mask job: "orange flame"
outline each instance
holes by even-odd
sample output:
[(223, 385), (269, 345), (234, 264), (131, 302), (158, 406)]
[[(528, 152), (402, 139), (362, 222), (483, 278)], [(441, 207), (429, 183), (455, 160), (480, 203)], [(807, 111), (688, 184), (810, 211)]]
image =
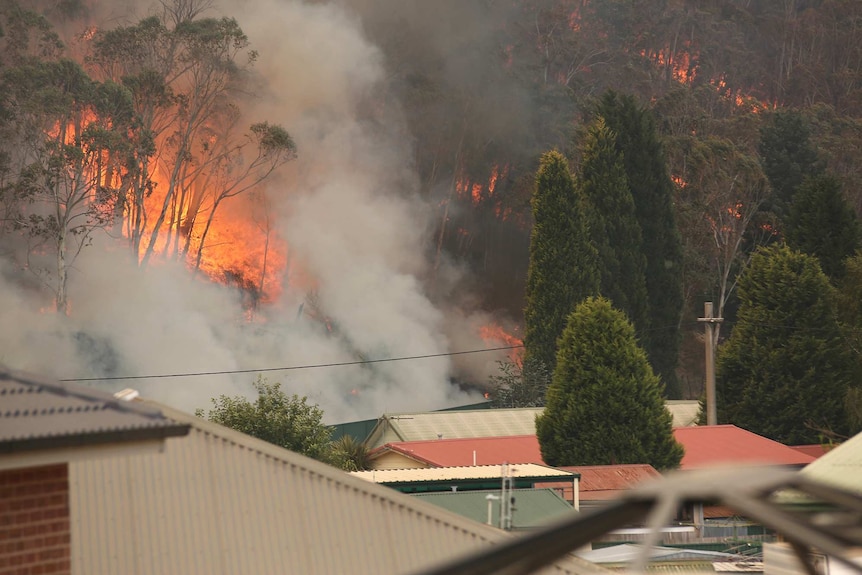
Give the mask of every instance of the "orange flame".
[(501, 326), (495, 322), (479, 327), (479, 334), (483, 341), (488, 345), (498, 347), (512, 347), (516, 349), (508, 350), (507, 355), (510, 361), (519, 364), (521, 360), (523, 341), (515, 335), (508, 332)]

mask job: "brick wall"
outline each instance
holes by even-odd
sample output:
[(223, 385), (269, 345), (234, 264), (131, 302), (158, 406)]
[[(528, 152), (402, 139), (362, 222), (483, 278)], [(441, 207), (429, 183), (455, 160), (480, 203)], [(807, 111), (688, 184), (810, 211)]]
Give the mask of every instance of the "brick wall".
[(67, 574), (71, 573), (70, 552), (70, 530), (68, 469), (66, 464), (0, 471), (0, 575), (22, 575)]

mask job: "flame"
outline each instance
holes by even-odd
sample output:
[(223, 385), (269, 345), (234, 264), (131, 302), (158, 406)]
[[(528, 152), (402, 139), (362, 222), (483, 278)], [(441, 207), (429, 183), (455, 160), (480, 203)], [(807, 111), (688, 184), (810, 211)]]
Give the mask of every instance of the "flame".
[(691, 85), (697, 74), (698, 67), (697, 63), (698, 57), (698, 53), (690, 49), (689, 42), (685, 42), (683, 49), (675, 52), (671, 51), (669, 47), (655, 51), (651, 51), (641, 50), (640, 55), (654, 63), (657, 67), (670, 70), (671, 78), (677, 82), (684, 85)]
[(522, 349), (523, 343), (522, 339), (508, 332), (499, 324), (493, 322), (479, 327), (479, 335), (486, 345), (498, 347), (514, 347), (506, 353), (509, 360), (520, 365), (522, 354)]
[(473, 205), (478, 205), (484, 201), (493, 197), (500, 179), (504, 178), (508, 175), (509, 167), (507, 163), (502, 166), (495, 164), (491, 168), (487, 183), (474, 182), (467, 177), (463, 176), (456, 180), (456, 191), (459, 197), (470, 200)]
[(678, 188), (682, 189), (686, 188), (688, 184), (686, 180), (680, 176), (676, 175), (671, 175), (671, 179)]

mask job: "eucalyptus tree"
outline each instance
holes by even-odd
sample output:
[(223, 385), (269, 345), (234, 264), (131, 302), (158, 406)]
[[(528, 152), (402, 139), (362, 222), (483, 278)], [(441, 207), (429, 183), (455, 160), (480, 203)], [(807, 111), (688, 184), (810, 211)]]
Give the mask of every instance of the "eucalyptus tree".
[[(16, 135), (15, 168), (10, 187), (19, 200), (14, 209), (13, 226), (27, 236), (30, 242), (25, 267), (34, 273), (53, 292), (56, 308), (60, 313), (67, 313), (69, 270), (82, 250), (92, 239), (94, 232), (110, 225), (120, 191), (120, 175), (127, 170), (129, 161), (127, 133), (135, 121), (130, 92), (113, 82), (94, 82), (79, 65), (69, 60), (61, 59), (56, 61), (34, 61), (4, 70), (0, 80), (12, 131)], [(45, 257), (54, 258), (50, 265)]]
[(198, 267), (205, 251), (206, 231), (194, 233), (200, 218), (207, 231), (223, 201), (253, 189), (280, 165), (296, 156), (296, 145), (284, 129), (264, 121), (242, 128), (239, 101), (243, 86), (257, 55), (235, 18), (201, 18), (206, 2), (191, 0), (176, 0), (166, 3), (161, 17), (149, 17), (132, 26), (100, 31), (94, 41), (90, 64), (102, 74), (121, 82), (132, 91), (136, 110), (142, 119), (139, 143), (142, 149), (153, 148), (153, 154), (138, 154), (139, 168), (131, 172), (124, 207), (125, 229), (133, 254), (145, 267), (158, 251), (171, 258), (190, 258)]

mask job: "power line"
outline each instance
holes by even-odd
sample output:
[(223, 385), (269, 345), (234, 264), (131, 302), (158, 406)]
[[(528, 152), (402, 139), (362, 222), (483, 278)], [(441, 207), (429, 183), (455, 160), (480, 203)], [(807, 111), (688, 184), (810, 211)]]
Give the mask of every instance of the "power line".
[(120, 380), (153, 379), (238, 374), (322, 368), (380, 363), (387, 362), (403, 361), (452, 356), (508, 350), (523, 348), (523, 345), (511, 346), (421, 355), (400, 357), (320, 364), (302, 365), (270, 368), (216, 371), (204, 372), (194, 372), (167, 374), (84, 378), (73, 378), (61, 379), (58, 381), (65, 382), (109, 381)]

